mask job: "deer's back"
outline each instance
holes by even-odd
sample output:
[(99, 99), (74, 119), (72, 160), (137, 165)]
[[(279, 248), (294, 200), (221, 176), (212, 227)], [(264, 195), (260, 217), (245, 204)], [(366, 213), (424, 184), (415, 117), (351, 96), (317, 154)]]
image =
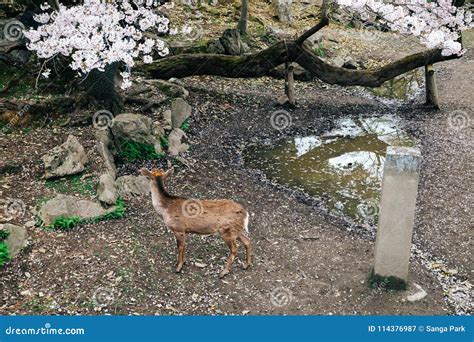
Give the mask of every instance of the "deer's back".
[(225, 199), (221, 200), (195, 200), (177, 199), (169, 204), (168, 211), (169, 215), (165, 222), (168, 226), (174, 230), (181, 230), (189, 232), (193, 232), (203, 234), (211, 234), (221, 230), (241, 230), (244, 224), (245, 218), (247, 213), (245, 208), (240, 204), (234, 201)]

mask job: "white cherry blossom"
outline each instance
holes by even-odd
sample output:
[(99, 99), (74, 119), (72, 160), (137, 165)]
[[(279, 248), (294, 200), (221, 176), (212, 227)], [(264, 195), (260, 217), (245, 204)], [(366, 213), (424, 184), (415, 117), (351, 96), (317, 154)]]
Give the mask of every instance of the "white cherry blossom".
[[(105, 3), (98, 0), (85, 0), (83, 4), (77, 6), (67, 7), (60, 4), (58, 11), (54, 10), (46, 3), (41, 6), (42, 10), (47, 12), (35, 15), (34, 19), (41, 24), (38, 28), (26, 31), (25, 35), (29, 41), (27, 45), (28, 49), (35, 51), (40, 59), (48, 60), (59, 55), (71, 57), (70, 67), (83, 76), (95, 69), (103, 71), (107, 65), (118, 62), (125, 65), (127, 72), (122, 73), (123, 81), (121, 87), (126, 88), (130, 86), (130, 70), (135, 64), (135, 60), (141, 56), (146, 64), (154, 61), (150, 55), (154, 48), (161, 57), (170, 53), (161, 39), (144, 38), (143, 32), (154, 27), (159, 33), (168, 31), (169, 20), (153, 11), (154, 0), (126, 0), (114, 3)], [(43, 72), (42, 75), (46, 77), (50, 72)], [(131, 1), (137, 5), (134, 9)]]

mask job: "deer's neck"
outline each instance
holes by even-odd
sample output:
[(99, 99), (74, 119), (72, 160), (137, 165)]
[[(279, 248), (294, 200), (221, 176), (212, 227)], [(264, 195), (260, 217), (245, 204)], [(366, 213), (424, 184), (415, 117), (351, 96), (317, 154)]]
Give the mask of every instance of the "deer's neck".
[(164, 186), (163, 182), (160, 178), (155, 181), (151, 181), (151, 188), (152, 202), (154, 207), (161, 215), (165, 215), (169, 200), (171, 199), (171, 197), (165, 189)]

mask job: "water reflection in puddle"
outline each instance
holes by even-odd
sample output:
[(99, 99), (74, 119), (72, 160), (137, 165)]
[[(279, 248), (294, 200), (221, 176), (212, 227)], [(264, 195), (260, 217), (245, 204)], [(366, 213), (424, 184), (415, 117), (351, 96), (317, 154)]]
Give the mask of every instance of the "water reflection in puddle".
[(404, 100), (408, 100), (419, 91), (423, 83), (423, 73), (419, 70), (413, 70), (402, 75), (385, 82), (382, 86), (374, 88), (366, 88), (369, 92), (376, 96), (389, 99)]
[(344, 216), (360, 224), (366, 223), (370, 224), (374, 222), (377, 212), (368, 206), (378, 203), (382, 177), (385, 152), (388, 145), (407, 146), (414, 146), (417, 142), (401, 130), (399, 120), (393, 116), (384, 116), (375, 118), (361, 118), (357, 119), (345, 118), (339, 120), (334, 129), (319, 136), (306, 136), (278, 142), (272, 146), (253, 146), (246, 150), (244, 156), (246, 164), (252, 168), (262, 170), (268, 178), (282, 184), (305, 192), (322, 199), (329, 211), (334, 214)]

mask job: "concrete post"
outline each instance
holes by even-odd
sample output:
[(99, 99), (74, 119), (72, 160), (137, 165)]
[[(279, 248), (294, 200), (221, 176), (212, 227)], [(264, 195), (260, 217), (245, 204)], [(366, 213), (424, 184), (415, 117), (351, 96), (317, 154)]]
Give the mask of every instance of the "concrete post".
[(375, 260), (374, 271), (371, 280), (371, 284), (383, 282), (386, 288), (405, 289), (407, 280), (412, 236), (418, 183), (421, 160), (421, 154), (419, 148), (395, 147), (391, 146), (387, 148), (382, 185), (379, 219), (375, 248)]

